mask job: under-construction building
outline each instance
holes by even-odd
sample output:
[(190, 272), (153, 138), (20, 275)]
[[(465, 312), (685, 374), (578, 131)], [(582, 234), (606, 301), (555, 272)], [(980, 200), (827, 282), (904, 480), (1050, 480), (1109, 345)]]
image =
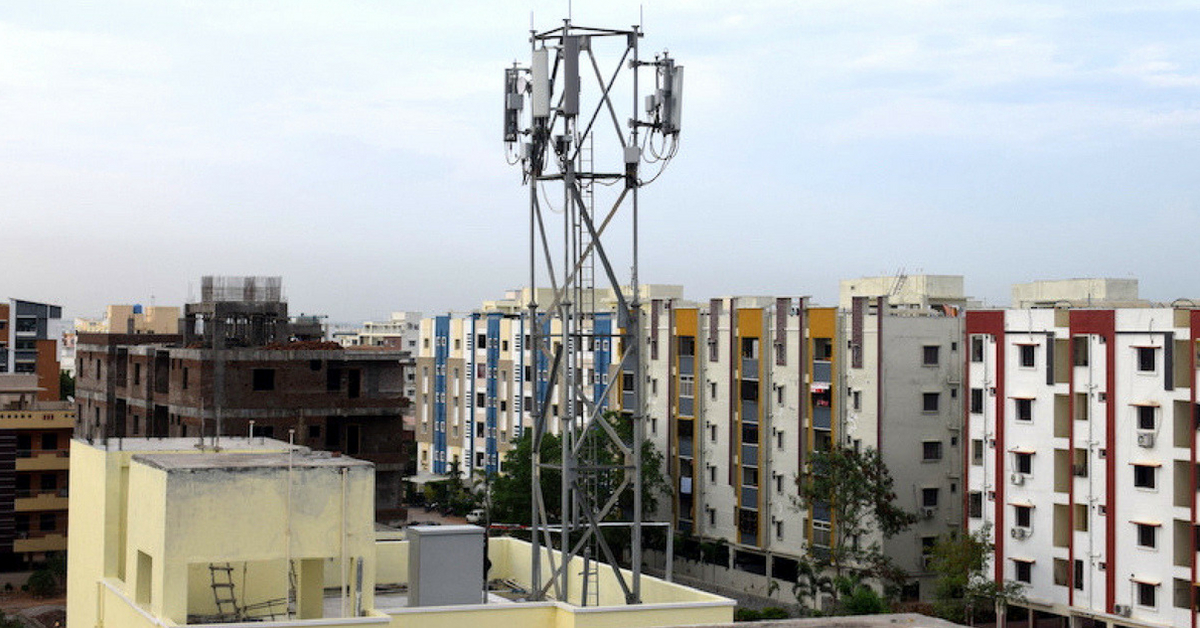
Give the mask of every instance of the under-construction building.
[(392, 518), (399, 507), (411, 430), (405, 430), (401, 412), (408, 402), (402, 393), (408, 352), (374, 348), (354, 351), (329, 342), (294, 341), (286, 313), (278, 282), (229, 282), (242, 287), (221, 292), (222, 281), (205, 279), (205, 301), (185, 307), (185, 335), (119, 334), (80, 334), (77, 347), (77, 436), (93, 441), (131, 437), (180, 437), (209, 438), (254, 435), (272, 437), (316, 449), (341, 451), (376, 463), (379, 517)]

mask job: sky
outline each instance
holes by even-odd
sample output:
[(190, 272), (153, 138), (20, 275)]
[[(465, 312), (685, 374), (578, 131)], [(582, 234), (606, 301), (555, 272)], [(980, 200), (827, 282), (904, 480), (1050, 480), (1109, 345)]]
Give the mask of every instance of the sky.
[(640, 281), (683, 285), (692, 300), (732, 294), (810, 295), (820, 304), (836, 303), (838, 279), (899, 273), (964, 274), (967, 294), (1005, 306), (1011, 283), (1086, 276), (1137, 277), (1144, 299), (1200, 298), (1200, 176), (1200, 7), (1194, 2), (984, 2), (928, 0), (557, 1), (322, 2), (116, 1), (102, 3), (13, 0), (0, 4), (0, 284), (7, 296), (62, 304), (67, 316), (99, 316), (110, 302), (179, 305), (197, 296), (201, 275), (282, 275), (291, 311), (327, 314), (332, 322), (381, 319), (394, 310), (465, 311), (526, 282), (528, 193), (518, 167), (508, 165), (501, 134), (503, 68), (529, 62), (529, 27), (554, 28), (569, 14), (576, 25), (623, 28), (642, 23), (646, 55), (666, 50), (687, 70), (678, 156), (640, 195)]

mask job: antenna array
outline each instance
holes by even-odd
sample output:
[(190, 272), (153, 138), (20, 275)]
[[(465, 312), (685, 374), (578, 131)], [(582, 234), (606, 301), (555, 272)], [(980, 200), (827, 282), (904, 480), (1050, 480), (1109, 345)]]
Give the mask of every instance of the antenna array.
[[(683, 69), (665, 52), (648, 61), (639, 60), (640, 27), (619, 30), (574, 26), (568, 18), (559, 29), (531, 33), (530, 65), (506, 68), (503, 131), (509, 162), (520, 167), (529, 192), (529, 317), (537, 361), (547, 366), (549, 384), (535, 398), (533, 412), (533, 513), (532, 599), (543, 599), (549, 592), (562, 601), (598, 599), (598, 574), (585, 568), (581, 591), (571, 591), (569, 567), (577, 557), (587, 564), (593, 556), (607, 561), (628, 603), (641, 602), (642, 526), (642, 455), (645, 427), (638, 263), (638, 191), (661, 174), (678, 149), (682, 101)], [(584, 378), (586, 356), (602, 339), (595, 321), (610, 314), (598, 312), (597, 297), (601, 290), (615, 302), (619, 337), (610, 369), (596, 375), (601, 386)], [(620, 571), (616, 555), (600, 529), (624, 517), (630, 531), (630, 578)], [(547, 469), (561, 473), (559, 513), (548, 508), (540, 477)], [(563, 439), (561, 460), (541, 460), (542, 440), (555, 427)], [(623, 123), (618, 118), (618, 99), (629, 98), (631, 114)], [(641, 73), (653, 73), (653, 89), (642, 98)], [(556, 425), (548, 425), (556, 387), (560, 411)], [(613, 258), (627, 256), (628, 277), (619, 276)], [(654, 176), (644, 180), (639, 169), (643, 162), (658, 167)], [(608, 189), (614, 198), (597, 209), (597, 192)], [(632, 507), (621, 507), (622, 496), (631, 492)], [(601, 274), (603, 287), (595, 286), (597, 267)], [(538, 295), (551, 295), (548, 303), (538, 303)], [(600, 451), (618, 452), (616, 456), (601, 457)], [(539, 281), (548, 284), (549, 290), (538, 290)], [(551, 573), (542, 574), (544, 558)]]

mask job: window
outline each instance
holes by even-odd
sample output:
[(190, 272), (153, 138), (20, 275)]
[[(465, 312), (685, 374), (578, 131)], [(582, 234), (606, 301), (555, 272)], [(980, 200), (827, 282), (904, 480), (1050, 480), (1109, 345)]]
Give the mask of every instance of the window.
[(926, 508), (934, 508), (938, 506), (939, 498), (939, 488), (922, 488), (922, 506)]
[(715, 483), (717, 480), (717, 467), (713, 466), (708, 466), (710, 478), (710, 482)]
[(1080, 559), (1074, 559), (1074, 588), (1077, 590), (1084, 590), (1084, 562)]
[(1157, 526), (1145, 523), (1137, 523), (1137, 543), (1139, 547), (1148, 548), (1157, 548), (1156, 540), (1157, 532)]
[(970, 354), (972, 362), (983, 362), (984, 358), (984, 340), (982, 336), (973, 336), (970, 340)]
[(717, 395), (717, 382), (710, 382), (710, 398), (716, 399)]
[(709, 524), (711, 526), (715, 526), (716, 518), (716, 510), (712, 508), (707, 509), (708, 514)]
[(1142, 606), (1151, 607), (1156, 607), (1156, 585), (1145, 582), (1137, 582), (1136, 585), (1138, 605)]
[(311, 439), (319, 438), (321, 434), (321, 425), (309, 425), (308, 428), (308, 437)]
[(1154, 372), (1156, 363), (1156, 347), (1137, 347), (1137, 367), (1139, 372)]
[(861, 391), (856, 390), (852, 392), (852, 405), (854, 410), (857, 411), (861, 410)]
[(924, 366), (937, 366), (939, 363), (939, 355), (940, 347), (936, 345), (925, 345), (922, 350), (922, 362)]
[(182, 370), (182, 389), (187, 391), (189, 384), (189, 368), (185, 366)]
[(984, 450), (983, 441), (982, 439), (973, 439), (971, 442), (972, 465), (983, 465)]
[(679, 395), (682, 397), (687, 397), (689, 398), (694, 397), (695, 377), (694, 375), (679, 375), (679, 384), (680, 388)]
[(923, 461), (929, 462), (932, 461), (940, 461), (942, 458), (942, 441), (926, 441), (922, 443), (923, 451)]
[(714, 424), (708, 426), (709, 428), (710, 442), (717, 442), (717, 426)]
[(940, 393), (934, 392), (926, 392), (922, 394), (923, 402), (923, 412), (928, 413), (934, 413), (939, 410)]
[(1031, 368), (1036, 366), (1036, 345), (1028, 344), (1019, 345), (1019, 359), (1021, 367)]
[(58, 436), (54, 433), (43, 433), (41, 440), (41, 449), (51, 451), (57, 449)]
[(1032, 458), (1033, 454), (1028, 452), (1018, 452), (1014, 455), (1016, 472), (1027, 475), (1032, 473)]
[(968, 509), (969, 517), (978, 519), (983, 517), (983, 496), (981, 492), (976, 491), (974, 492), (970, 492), (968, 498)]
[(1076, 336), (1072, 338), (1073, 360), (1074, 366), (1088, 366), (1089, 362), (1089, 336)]
[(972, 388), (970, 391), (970, 412), (974, 414), (982, 414), (984, 406), (984, 391), (980, 388)]
[(257, 368), (252, 370), (252, 378), (253, 390), (258, 391), (270, 391), (275, 389), (275, 369), (265, 368)]
[(776, 536), (777, 540), (783, 540), (784, 530), (783, 521), (777, 520), (775, 522)]
[(1022, 421), (1032, 421), (1032, 413), (1033, 399), (1023, 398), (1025, 399), (1015, 399), (1016, 419)]
[(484, 392), (476, 392), (476, 407), (481, 407), (479, 408), (485, 407), (486, 403), (486, 397)]
[[(486, 334), (478, 334), (476, 342), (476, 349), (486, 349), (487, 345), (487, 338)], [(475, 465), (478, 466), (483, 466), (481, 465)]]
[(1032, 506), (1020, 505), (1014, 506), (1015, 522), (1015, 526), (1023, 528), (1030, 528), (1031, 524)]
[(39, 530), (45, 532), (55, 531), (57, 527), (57, 517), (56, 513), (44, 513), (40, 515)]
[(1015, 572), (1015, 579), (1020, 582), (1027, 583), (1032, 583), (1032, 561), (1020, 560), (1014, 560)]
[(1143, 405), (1136, 407), (1137, 411), (1137, 422), (1139, 430), (1155, 430), (1155, 409), (1153, 406)]
[(1156, 488), (1156, 467), (1149, 465), (1134, 465), (1134, 487), (1152, 489)]

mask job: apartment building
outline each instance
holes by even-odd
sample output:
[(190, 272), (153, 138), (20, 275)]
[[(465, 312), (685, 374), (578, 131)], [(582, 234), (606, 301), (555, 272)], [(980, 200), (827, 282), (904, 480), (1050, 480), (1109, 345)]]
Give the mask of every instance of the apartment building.
[(69, 464), (67, 453), (75, 419), (75, 409), (69, 402), (40, 400), (42, 389), (35, 374), (1, 374), (0, 379), (0, 570), (27, 568), (32, 562), (43, 560), (48, 552), (63, 551), (67, 548), (67, 496)]
[(880, 537), (865, 541), (880, 543), (884, 553), (911, 576), (903, 596), (907, 599), (930, 599), (935, 575), (928, 570), (928, 555), (938, 536), (961, 526), (963, 480), (962, 476), (961, 395), (964, 319), (954, 313), (965, 299), (944, 291), (941, 298), (958, 302), (919, 307), (903, 303), (895, 308), (887, 296), (852, 296), (850, 310), (841, 312), (840, 343), (849, 355), (843, 360), (845, 445), (856, 450), (866, 446), (878, 450), (894, 481), (898, 507), (919, 516), (910, 528), (886, 540)]
[[(664, 455), (674, 489), (662, 517), (672, 519), (678, 529), (703, 539), (724, 541), (732, 551), (715, 576), (719, 584), (768, 594), (770, 579), (795, 582), (799, 562), (811, 547), (828, 546), (832, 524), (827, 511), (801, 511), (796, 504), (796, 478), (810, 451), (830, 448), (841, 436), (837, 417), (842, 404), (841, 386), (836, 377), (843, 352), (837, 347), (837, 309), (814, 308), (801, 298), (725, 297), (698, 304), (676, 299), (651, 300), (648, 315), (648, 436)], [(680, 573), (699, 575), (706, 567), (682, 561), (675, 563)]]
[(971, 310), (966, 316), (967, 347), (964, 433), (971, 451), (963, 464), (968, 488), (963, 496), (966, 526), (973, 531), (991, 525), (995, 548), (991, 566), (995, 579), (1025, 583), (1028, 605), (1040, 615), (1070, 618), (1073, 624), (1099, 621), (1122, 626), (1197, 626), (1197, 473), (1197, 341), (1200, 337), (1200, 311), (1168, 308)]
[[(546, 305), (554, 300), (550, 289), (510, 291), (503, 299), (484, 302), (482, 311), (457, 315), (449, 314), (423, 319), (420, 324), (419, 345), (416, 357), (415, 416), (419, 471), (444, 475), (456, 462), (461, 472), (502, 472), (503, 457), (526, 428), (531, 426), (537, 402), (544, 399), (549, 430), (557, 432), (556, 420), (566, 414), (566, 387), (550, 383), (551, 359), (533, 347), (534, 330), (526, 307), (531, 301)], [(589, 315), (575, 334), (586, 346), (580, 363), (575, 366), (590, 394), (602, 407), (621, 408), (621, 383), (613, 381), (620, 358), (615, 297), (610, 289), (589, 291), (579, 304)], [(641, 287), (642, 299), (681, 296), (681, 286), (646, 285)], [(564, 343), (562, 327), (556, 322), (545, 324), (540, 333), (550, 336), (552, 352)]]
[(55, 401), (59, 399), (60, 386), (56, 323), (61, 317), (61, 306), (14, 299), (9, 299), (8, 303), (0, 303), (0, 373), (35, 373), (38, 378), (38, 385), (43, 389), (39, 394), (39, 399), (46, 401)]

